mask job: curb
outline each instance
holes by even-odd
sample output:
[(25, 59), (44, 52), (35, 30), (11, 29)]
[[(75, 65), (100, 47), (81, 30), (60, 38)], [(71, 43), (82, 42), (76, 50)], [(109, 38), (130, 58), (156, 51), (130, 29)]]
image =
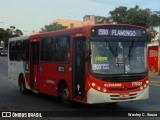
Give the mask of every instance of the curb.
[(150, 82), (157, 82), (158, 83), (159, 82), (160, 84), (160, 76), (150, 76)]
[(160, 82), (154, 81), (150, 81), (150, 85), (155, 86), (160, 86)]

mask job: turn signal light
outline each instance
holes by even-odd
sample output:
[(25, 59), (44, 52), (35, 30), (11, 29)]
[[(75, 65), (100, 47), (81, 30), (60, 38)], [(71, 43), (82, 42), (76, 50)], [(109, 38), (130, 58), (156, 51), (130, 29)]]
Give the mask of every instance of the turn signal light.
[(99, 86), (98, 85), (97, 90), (100, 90), (102, 88)]
[(103, 92), (106, 92), (108, 90), (105, 88), (103, 88)]
[(149, 84), (149, 81), (147, 79), (146, 84)]

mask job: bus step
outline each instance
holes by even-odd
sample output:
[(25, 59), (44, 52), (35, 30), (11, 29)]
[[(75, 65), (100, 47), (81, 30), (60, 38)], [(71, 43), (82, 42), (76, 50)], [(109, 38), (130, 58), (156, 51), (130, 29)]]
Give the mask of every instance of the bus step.
[(38, 94), (39, 92), (39, 90), (32, 90), (33, 93)]

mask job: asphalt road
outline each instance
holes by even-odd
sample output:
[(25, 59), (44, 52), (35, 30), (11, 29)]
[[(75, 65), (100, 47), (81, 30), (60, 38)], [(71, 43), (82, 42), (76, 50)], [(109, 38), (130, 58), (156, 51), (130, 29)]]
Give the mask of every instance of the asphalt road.
[[(77, 119), (84, 119), (91, 120), (95, 119), (100, 120), (104, 120), (108, 119), (119, 120), (137, 119), (142, 120), (160, 120), (160, 118), (156, 117), (129, 117), (131, 118), (125, 117), (116, 117), (116, 114), (115, 115), (115, 117), (106, 117), (106, 115), (105, 115), (108, 111), (112, 111), (113, 114), (118, 112), (123, 111), (134, 111), (136, 112), (141, 111), (139, 112), (147, 111), (151, 112), (152, 111), (159, 111), (160, 113), (160, 86), (156, 86), (152, 85), (150, 87), (150, 98), (149, 100), (141, 101), (129, 102), (125, 102), (119, 103), (115, 105), (106, 104), (90, 105), (84, 105), (79, 103), (75, 103), (75, 106), (71, 108), (66, 107), (62, 105), (58, 99), (54, 97), (42, 94), (36, 94), (22, 95), (19, 90), (19, 88), (15, 85), (9, 82), (7, 76), (7, 66), (7, 57), (0, 57), (0, 111), (47, 111), (51, 114), (57, 115), (56, 112), (59, 114), (59, 117), (51, 117), (41, 118), (38, 120), (55, 119), (59, 120), (60, 119), (64, 119), (63, 115), (69, 114), (68, 113), (64, 111), (69, 111), (69, 113), (72, 116), (73, 113), (73, 116), (78, 113), (78, 115), (85, 113), (85, 115), (88, 114), (83, 111), (89, 111), (88, 116), (89, 117), (65, 117), (65, 120), (67, 119), (71, 120), (76, 118)], [(102, 117), (95, 117), (93, 119), (92, 115), (94, 116), (96, 113), (101, 115), (100, 116)], [(16, 120), (19, 118), (15, 118), (12, 120)], [(102, 113), (99, 111), (103, 111)], [(153, 79), (155, 78), (150, 78)], [(0, 120), (2, 119), (1, 117)]]

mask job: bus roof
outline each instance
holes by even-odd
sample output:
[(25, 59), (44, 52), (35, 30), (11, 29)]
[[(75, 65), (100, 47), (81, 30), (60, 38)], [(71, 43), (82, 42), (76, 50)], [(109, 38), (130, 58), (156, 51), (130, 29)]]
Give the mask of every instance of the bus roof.
[(76, 28), (72, 28), (61, 30), (54, 31), (42, 33), (35, 34), (30, 36), (33, 40), (33, 38), (38, 38), (42, 37), (55, 35), (64, 34), (78, 33), (84, 32), (84, 28), (82, 27), (78, 27)]
[(88, 33), (90, 28), (100, 26), (125, 26), (138, 28), (146, 30), (145, 29), (144, 27), (128, 24), (95, 24), (96, 25), (81, 26), (83, 27), (69, 28), (67, 29), (54, 31), (42, 33), (35, 34), (30, 36), (30, 38), (34, 39), (35, 38), (41, 38), (42, 37), (56, 35), (65, 34), (80, 33), (84, 33), (82, 32)]
[(86, 35), (88, 33), (89, 35), (89, 32), (90, 28), (94, 27), (103, 26), (125, 26), (138, 28), (146, 30), (145, 29), (144, 27), (128, 24), (95, 24), (96, 25), (81, 26), (83, 27), (70, 28), (62, 30), (52, 31), (51, 32), (39, 33), (32, 35), (29, 36), (25, 36), (10, 38), (9, 41), (21, 40), (25, 40), (30, 38), (31, 39), (45, 37), (54, 35), (58, 35), (63, 34), (61, 35), (65, 34), (80, 33), (84, 33), (85, 31)]
[(30, 39), (29, 38), (29, 36), (23, 36), (19, 37), (14, 37), (9, 39), (9, 41), (22, 40)]

